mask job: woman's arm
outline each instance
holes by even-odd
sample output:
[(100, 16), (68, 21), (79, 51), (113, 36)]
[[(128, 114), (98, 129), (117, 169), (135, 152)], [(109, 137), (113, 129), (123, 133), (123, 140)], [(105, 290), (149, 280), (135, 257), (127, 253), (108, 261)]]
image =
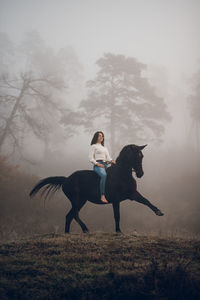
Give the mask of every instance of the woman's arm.
[(106, 160), (114, 164), (115, 164), (117, 163), (113, 160), (112, 159), (109, 154), (107, 147), (106, 150)]
[(91, 145), (89, 152), (89, 161), (94, 164), (98, 164), (97, 163), (95, 159), (95, 149), (94, 145)]
[(108, 150), (105, 146), (106, 154), (106, 161), (107, 161), (111, 162), (112, 160), (112, 159), (109, 154)]

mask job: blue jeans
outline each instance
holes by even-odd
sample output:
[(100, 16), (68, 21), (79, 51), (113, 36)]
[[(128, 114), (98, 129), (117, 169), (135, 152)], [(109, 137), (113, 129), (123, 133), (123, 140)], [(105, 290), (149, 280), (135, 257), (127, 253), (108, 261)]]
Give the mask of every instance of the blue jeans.
[(101, 195), (104, 195), (105, 193), (105, 184), (107, 175), (106, 171), (107, 167), (107, 164), (105, 162), (101, 161), (96, 161), (99, 163), (104, 165), (104, 168), (100, 167), (96, 165), (94, 165), (93, 170), (99, 175), (101, 179), (100, 180), (100, 191)]

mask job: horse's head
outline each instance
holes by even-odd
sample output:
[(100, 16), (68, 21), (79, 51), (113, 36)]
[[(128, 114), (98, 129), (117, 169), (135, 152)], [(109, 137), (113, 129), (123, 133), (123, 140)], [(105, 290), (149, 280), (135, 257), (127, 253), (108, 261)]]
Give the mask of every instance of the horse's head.
[(139, 146), (132, 144), (124, 147), (120, 153), (119, 157), (117, 159), (117, 164), (118, 162), (122, 165), (130, 167), (135, 171), (137, 177), (140, 178), (143, 176), (144, 172), (143, 173), (142, 162), (143, 157), (142, 150), (142, 149), (148, 145)]

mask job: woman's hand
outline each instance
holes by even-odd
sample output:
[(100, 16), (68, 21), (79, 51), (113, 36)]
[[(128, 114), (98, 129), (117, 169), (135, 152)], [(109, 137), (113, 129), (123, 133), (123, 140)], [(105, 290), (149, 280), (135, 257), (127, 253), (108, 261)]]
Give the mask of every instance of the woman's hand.
[(116, 161), (114, 160), (111, 161), (112, 164), (116, 164)]
[(99, 163), (96, 163), (96, 165), (102, 168), (104, 168), (104, 165)]

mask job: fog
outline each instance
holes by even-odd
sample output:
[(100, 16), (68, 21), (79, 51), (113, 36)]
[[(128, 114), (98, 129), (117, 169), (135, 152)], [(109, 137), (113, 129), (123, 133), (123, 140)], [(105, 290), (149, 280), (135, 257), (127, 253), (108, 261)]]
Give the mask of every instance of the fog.
[[(96, 130), (102, 130), (105, 135), (105, 143), (115, 160), (124, 144), (149, 144), (144, 150), (144, 178), (137, 179), (139, 191), (165, 212), (165, 217), (158, 219), (147, 207), (143, 207), (139, 204), (127, 201), (121, 204), (121, 225), (125, 232), (131, 232), (135, 229), (139, 232), (148, 233), (198, 235), (200, 227), (198, 213), (200, 208), (198, 178), (200, 171), (200, 125), (199, 100), (200, 44), (200, 2), (196, 0), (176, 0), (172, 1), (154, 0), (111, 0), (107, 1), (88, 0), (80, 1), (24, 0), (12, 1), (0, 0), (0, 56), (1, 80), (0, 133), (2, 138), (1, 157), (6, 157), (8, 166), (18, 165), (18, 179), (21, 178), (19, 186), (24, 192), (18, 190), (16, 178), (14, 187), (16, 198), (8, 192), (9, 188), (4, 186), (14, 177), (1, 173), (3, 194), (1, 217), (4, 228), (1, 233), (4, 238), (7, 233), (13, 231), (17, 224), (24, 228), (19, 221), (20, 216), (27, 213), (29, 217), (29, 224), (35, 224), (34, 218), (40, 209), (41, 224), (51, 224), (42, 229), (38, 227), (37, 232), (53, 230), (54, 224), (62, 233), (66, 210), (71, 206), (60, 191), (48, 204), (45, 212), (39, 198), (24, 206), (28, 198), (28, 191), (42, 177), (61, 175), (67, 176), (77, 169), (93, 169), (87, 158), (91, 139)], [(90, 99), (89, 79), (97, 82), (98, 72), (101, 67), (97, 62), (101, 59), (109, 60), (111, 53), (111, 58), (122, 62), (124, 58), (135, 58), (134, 65), (141, 69), (141, 77), (147, 78), (152, 90), (145, 85), (141, 85), (141, 95), (147, 94), (148, 101), (158, 101), (161, 108), (159, 112), (154, 108), (151, 116), (156, 115), (152, 124), (140, 129), (145, 124), (137, 109), (133, 120), (133, 127), (120, 127), (132, 109), (129, 103), (123, 105), (123, 98), (119, 99), (117, 105), (128, 110), (120, 112), (115, 122), (117, 128), (114, 142), (105, 112), (99, 117), (94, 104), (87, 106), (85, 100)], [(92, 230), (101, 230), (110, 231), (115, 230), (111, 207), (98, 207), (88, 203), (83, 209), (80, 214)], [(9, 117), (17, 98), (17, 92), (26, 80), (34, 84), (27, 93), (24, 101), (9, 126)], [(26, 233), (36, 233), (28, 228), (16, 230), (16, 235)], [(11, 206), (12, 220), (9, 227), (5, 221)], [(15, 209), (19, 205), (23, 212), (15, 216)], [(79, 228), (73, 223), (72, 230), (79, 233)], [(18, 203), (18, 197), (27, 199)], [(10, 93), (11, 83), (15, 86)], [(93, 120), (92, 126), (88, 125), (90, 120)], [(26, 183), (26, 174), (30, 177)], [(34, 214), (29, 213), (33, 207)], [(36, 79), (42, 82), (35, 84)], [(96, 85), (93, 92), (98, 90)], [(91, 118), (96, 114), (96, 119)]]

